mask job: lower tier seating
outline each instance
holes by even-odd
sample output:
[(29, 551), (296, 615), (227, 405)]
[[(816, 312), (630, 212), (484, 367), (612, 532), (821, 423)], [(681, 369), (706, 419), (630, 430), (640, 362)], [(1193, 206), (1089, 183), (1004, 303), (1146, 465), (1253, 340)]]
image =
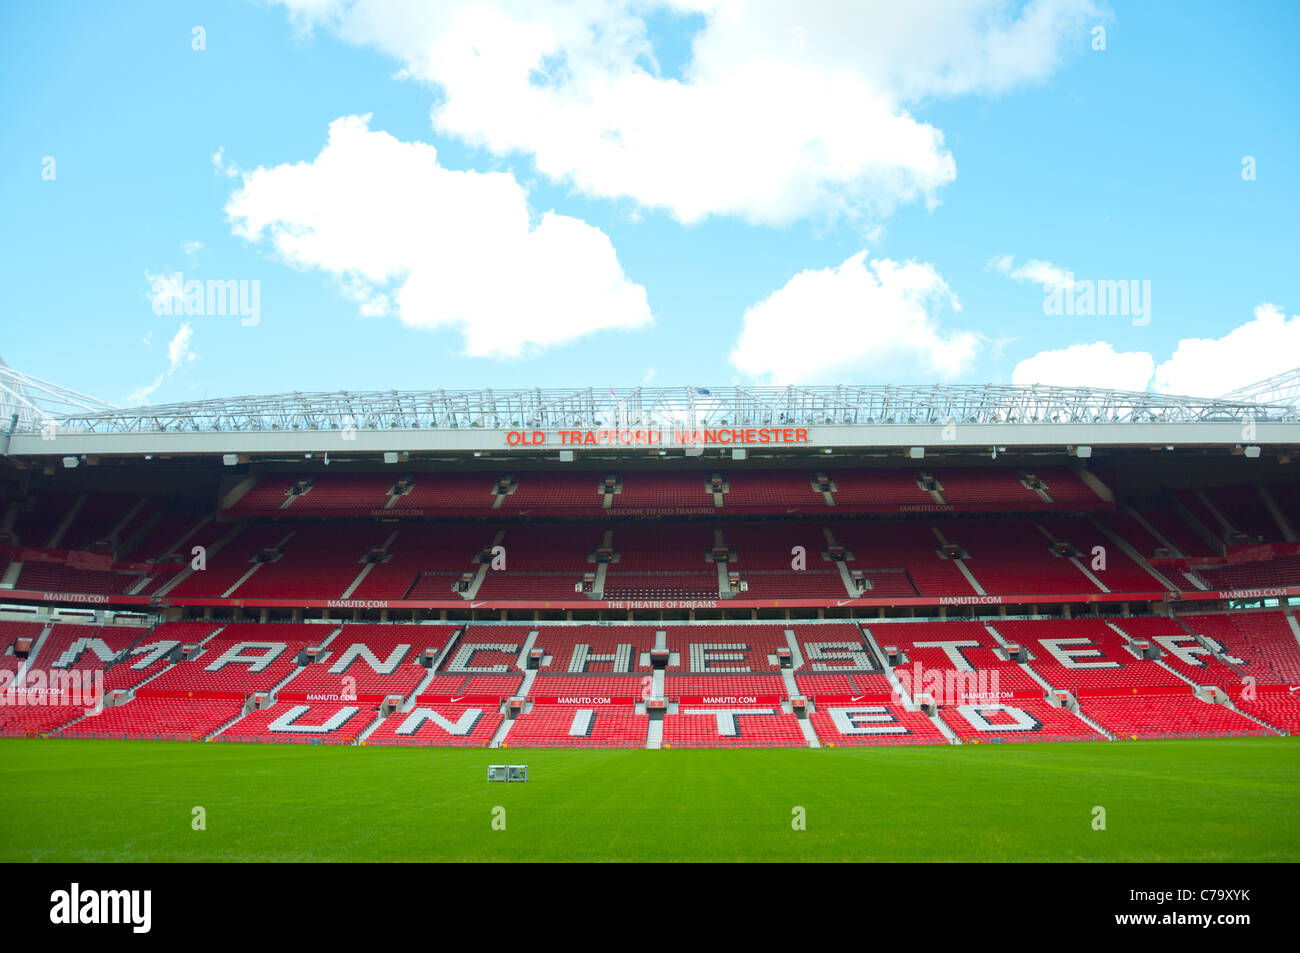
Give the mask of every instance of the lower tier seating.
[(155, 738), (163, 740), (199, 740), (213, 733), (239, 715), (243, 706), (242, 701), (150, 697), (135, 699), (123, 705), (104, 709), (100, 714), (84, 718), (59, 733), (65, 737), (135, 738)]
[(808, 716), (823, 746), (864, 746), (912, 744), (948, 744), (948, 739), (925, 713), (918, 711), (908, 711), (899, 704), (873, 702), (857, 705), (834, 705), (820, 706)]
[(281, 701), (267, 708), (249, 712), (217, 736), (217, 740), (269, 743), (303, 742), (335, 744), (350, 744), (377, 718), (375, 706), (357, 702), (306, 702)]
[(551, 705), (537, 704), (516, 719), (507, 736), (509, 747), (586, 747), (609, 748), (645, 748), (649, 716), (637, 713), (633, 704), (583, 706), (576, 704)]
[(401, 745), (481, 748), (488, 745), (503, 720), (502, 714), (493, 706), (440, 703), (419, 703), (409, 712), (393, 712), (367, 738), (366, 745)]
[(807, 742), (794, 715), (783, 712), (778, 704), (756, 705), (682, 704), (676, 712), (665, 715), (663, 723), (663, 743), (665, 747), (711, 748), (716, 747), (807, 747)]
[(1131, 697), (1117, 696), (1091, 697), (1081, 700), (1082, 712), (1119, 738), (1171, 737), (1240, 734), (1265, 734), (1263, 727), (1223, 705), (1206, 703), (1189, 694), (1183, 695)]
[(1000, 703), (951, 706), (942, 709), (939, 714), (963, 743), (1032, 741), (1103, 740), (1102, 736), (1070, 710), (1056, 707), (1041, 699), (1018, 698)]

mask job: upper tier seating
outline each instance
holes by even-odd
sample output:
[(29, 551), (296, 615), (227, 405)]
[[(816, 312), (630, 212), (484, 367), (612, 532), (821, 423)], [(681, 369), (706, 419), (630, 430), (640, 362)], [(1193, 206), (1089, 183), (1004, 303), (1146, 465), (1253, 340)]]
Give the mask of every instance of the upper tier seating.
[(1219, 590), (1252, 589), (1262, 587), (1300, 586), (1300, 556), (1293, 555), (1266, 560), (1215, 567), (1199, 567), (1194, 571), (1210, 588)]
[[(287, 545), (295, 532), (294, 526), (250, 524), (244, 527), (234, 538), (218, 549), (209, 547), (206, 557), (206, 568), (201, 571), (194, 571), (168, 591), (171, 596), (222, 596), (237, 585), (247, 573), (259, 565), (253, 559), (263, 550)], [(222, 524), (226, 534), (233, 528), (228, 524)]]
[(708, 474), (700, 471), (666, 473), (636, 472), (626, 474), (623, 478), (621, 490), (613, 496), (613, 507), (614, 511), (639, 508), (712, 508), (714, 504), (713, 495), (708, 488)]
[(1000, 520), (993, 523), (961, 521), (951, 527), (945, 526), (944, 533), (948, 540), (962, 546), (972, 557), (964, 563), (988, 594), (1011, 595), (1088, 593), (1102, 591), (1071, 559), (1053, 554), (1052, 544), (1036, 520)]
[[(1139, 505), (1134, 508), (1148, 524), (1178, 550), (1184, 556), (1214, 555), (1209, 543), (1201, 538), (1173, 507), (1168, 505)], [(1208, 527), (1212, 533), (1214, 527)]]
[(363, 556), (372, 548), (381, 546), (393, 532), (391, 527), (384, 525), (302, 526), (295, 529), (278, 559), (264, 564), (230, 593), (237, 598), (262, 598), (278, 596), (298, 596), (312, 598), (339, 598), (365, 566)]
[(725, 509), (766, 510), (778, 513), (795, 507), (800, 513), (826, 508), (824, 496), (814, 488), (811, 471), (798, 470), (750, 471), (738, 470), (725, 473), (728, 489), (724, 496)]
[[(419, 584), (421, 592), (430, 591), (428, 598), (447, 599), (456, 598), (451, 590), (461, 573), (477, 573), (478, 565), (473, 558), (492, 546), (494, 531), (488, 527), (455, 525), (435, 526), (409, 525), (400, 528), (389, 547), (390, 559), (375, 565), (349, 597), (355, 599), (401, 599)], [(426, 578), (432, 581), (424, 585), (421, 572), (438, 572), (444, 574)]]
[[(1019, 471), (1001, 467), (864, 469), (715, 469), (705, 466), (697, 469), (656, 471), (621, 468), (551, 471), (410, 472), (386, 469), (376, 472), (329, 471), (264, 474), (225, 511), (228, 516), (292, 518), (326, 516), (363, 516), (509, 515), (550, 512), (574, 514), (719, 512), (712, 479), (715, 474), (721, 479), (721, 512), (760, 513), (824, 512), (833, 507), (851, 511), (904, 512), (937, 507), (948, 510), (1023, 510), (1105, 508), (1098, 495), (1068, 468), (1048, 467), (1035, 471), (1048, 495), (1047, 500), (1021, 482)], [(29, 514), (23, 528), (45, 539), (57, 525), (55, 513), (37, 515)], [(925, 471), (938, 481), (944, 503), (940, 503), (918, 482)], [(833, 502), (829, 502), (815, 480), (818, 473), (826, 475)], [(606, 479), (613, 476), (615, 483), (609, 507), (605, 506)]]
[(41, 548), (54, 546), (52, 537), (65, 519), (70, 508), (75, 505), (79, 494), (48, 492), (37, 495), (28, 502), (19, 501), (11, 538), (21, 545)]
[(101, 570), (73, 568), (63, 563), (32, 560), (23, 561), (16, 588), (22, 590), (109, 594), (120, 594), (128, 592), (141, 581), (142, 574)]
[(875, 568), (905, 568), (916, 590), (924, 596), (947, 595), (971, 595), (977, 593), (954, 561), (939, 556), (940, 543), (929, 524), (908, 522), (871, 524), (847, 523), (834, 526), (835, 541), (850, 551), (853, 558), (847, 562), (848, 568), (866, 571)]
[(1279, 525), (1267, 507), (1261, 495), (1257, 484), (1241, 484), (1232, 486), (1211, 488), (1205, 492), (1211, 502), (1229, 521), (1233, 529), (1246, 534), (1253, 539), (1259, 539), (1266, 542), (1281, 541), (1283, 537)]
[[(1101, 532), (1084, 520), (1043, 519), (1038, 522), (1059, 541), (1068, 542), (1080, 552), (1079, 561), (1093, 573), (1107, 589), (1113, 592), (1160, 592), (1165, 588), (1154, 576), (1134, 561)], [(1105, 568), (1092, 569), (1095, 547), (1103, 548), (1105, 559)]]

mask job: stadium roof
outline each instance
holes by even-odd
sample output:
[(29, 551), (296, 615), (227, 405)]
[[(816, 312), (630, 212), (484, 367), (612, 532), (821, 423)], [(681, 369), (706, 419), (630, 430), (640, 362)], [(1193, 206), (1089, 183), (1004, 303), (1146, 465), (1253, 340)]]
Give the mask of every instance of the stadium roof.
[[(656, 429), (662, 432), (660, 446), (690, 445), (701, 429), (733, 428), (729, 443), (751, 445), (759, 438), (743, 439), (747, 428), (801, 428), (806, 446), (895, 446), (947, 442), (957, 445), (1116, 443), (1138, 445), (1164, 442), (1300, 444), (1300, 369), (1217, 398), (1051, 386), (937, 385), (699, 387), (611, 389), (440, 390), (294, 393), (229, 398), (121, 409), (14, 371), (0, 363), (0, 397), (8, 455), (75, 453), (205, 453), (337, 450), (508, 450), (558, 448), (563, 432)], [(533, 433), (548, 435), (533, 443)]]

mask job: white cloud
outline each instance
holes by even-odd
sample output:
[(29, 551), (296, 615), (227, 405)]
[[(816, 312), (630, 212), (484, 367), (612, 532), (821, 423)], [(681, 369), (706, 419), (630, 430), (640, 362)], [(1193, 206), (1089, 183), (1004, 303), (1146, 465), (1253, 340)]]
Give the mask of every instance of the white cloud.
[(188, 256), (192, 257), (199, 251), (205, 247), (203, 242), (196, 240), (188, 240), (181, 243), (181, 251)]
[(779, 384), (939, 378), (950, 380), (969, 368), (981, 344), (977, 335), (967, 331), (945, 331), (935, 316), (944, 309), (961, 310), (958, 300), (932, 265), (883, 259), (866, 262), (866, 251), (856, 254), (837, 267), (804, 271), (745, 312), (742, 330), (730, 356), (731, 363), (745, 375)]
[(1155, 370), (1154, 389), (1163, 393), (1208, 396), (1218, 395), (1300, 366), (1300, 315), (1294, 315), (1288, 320), (1283, 310), (1275, 304), (1261, 303), (1254, 310), (1252, 319), (1219, 339), (1193, 338), (1181, 340), (1172, 356)]
[(1116, 352), (1110, 343), (1102, 341), (1041, 352), (1019, 363), (1013, 371), (1012, 382), (1020, 386), (1034, 383), (1096, 387), (1204, 397), (1216, 396), (1296, 367), (1300, 362), (1300, 314), (1287, 319), (1283, 310), (1275, 304), (1263, 303), (1254, 308), (1254, 318), (1219, 338), (1190, 338), (1179, 341), (1171, 357), (1158, 365), (1147, 352)]
[(169, 343), (168, 351), (170, 364), (168, 374), (174, 374), (183, 364), (194, 362), (197, 358), (197, 353), (192, 349), (193, 331), (190, 322), (185, 322), (180, 327), (175, 335)]
[(1076, 344), (1062, 349), (1043, 351), (1017, 364), (1012, 373), (1012, 385), (1025, 386), (1035, 384), (1062, 386), (1080, 386), (1131, 391), (1145, 391), (1155, 368), (1154, 358), (1147, 352), (1116, 352), (1110, 343), (1102, 341), (1089, 344)]
[(141, 387), (127, 395), (124, 401), (124, 406), (131, 407), (145, 405), (154, 392), (160, 387), (165, 378), (166, 374), (159, 374), (152, 384)]
[(242, 173), (238, 166), (232, 163), (227, 163), (224, 157), (224, 147), (220, 147), (212, 154), (211, 159), (213, 169), (216, 174), (223, 175), (228, 178), (236, 178)]
[[(168, 345), (169, 367), (165, 372), (159, 374), (151, 384), (143, 386), (130, 393), (124, 400), (125, 406), (137, 406), (145, 404), (159, 388), (165, 380), (173, 375), (186, 364), (195, 362), (199, 357), (193, 346), (194, 331), (190, 323), (186, 322), (180, 326)], [(151, 330), (143, 341), (146, 345), (150, 343), (152, 336)]]
[(502, 358), (524, 356), (601, 330), (641, 328), (653, 324), (644, 289), (626, 278), (607, 234), (583, 221), (551, 212), (533, 216), (525, 189), (510, 174), (455, 171), (440, 167), (433, 145), (404, 142), (368, 127), (369, 117), (350, 116), (331, 122), (328, 143), (315, 160), (249, 171), (225, 208), (236, 234), (256, 243), (268, 238), (278, 255), (295, 266), (321, 269), (337, 278), (345, 295), (367, 316), (397, 315), (405, 325), (420, 328), (456, 327), (463, 334), (466, 355)]
[(990, 259), (987, 266), (1018, 282), (1037, 284), (1045, 291), (1072, 290), (1075, 284), (1073, 273), (1065, 268), (1046, 261), (1031, 259), (1019, 266), (1014, 266), (1014, 255), (1003, 255)]
[[(752, 223), (781, 224), (812, 215), (871, 220), (908, 201), (936, 202), (940, 189), (955, 177), (955, 164), (940, 130), (913, 117), (907, 107), (937, 96), (994, 93), (1048, 77), (1062, 61), (1069, 41), (1083, 48), (1087, 27), (1100, 14), (1089, 0), (1032, 0), (1022, 7), (999, 0), (881, 0), (872, 4), (821, 0), (792, 4), (767, 0), (459, 0), (435, 3), (383, 0), (281, 0), (301, 27), (324, 26), (348, 42), (378, 49), (403, 64), (398, 76), (435, 84), (441, 97), (431, 114), (435, 128), (499, 155), (528, 153), (541, 173), (596, 198), (628, 197), (691, 224), (710, 215), (734, 215)], [(665, 8), (674, 13), (700, 13), (706, 24), (693, 36), (690, 61), (680, 77), (660, 75), (645, 16)]]

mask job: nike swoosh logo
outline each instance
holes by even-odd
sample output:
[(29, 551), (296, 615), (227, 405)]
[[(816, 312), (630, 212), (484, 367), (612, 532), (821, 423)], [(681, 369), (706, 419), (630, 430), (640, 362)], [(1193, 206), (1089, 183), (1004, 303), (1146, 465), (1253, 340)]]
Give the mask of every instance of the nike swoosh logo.
[(787, 508), (786, 512), (791, 513), (798, 512), (800, 508)]
[(452, 702), (456, 702), (463, 699), (463, 698), (468, 696), (457, 696), (459, 697), (454, 697), (449, 700)]
[(837, 607), (841, 607), (847, 605), (855, 600), (849, 599), (851, 600), (843, 600), (837, 601)]
[(1288, 688), (1288, 692), (1293, 692), (1300, 691), (1300, 686), (1292, 686)]
[(860, 700), (864, 700), (866, 696), (851, 696), (851, 701), (855, 702)]
[(471, 608), (477, 608), (485, 604), (481, 602), (471, 602)]

